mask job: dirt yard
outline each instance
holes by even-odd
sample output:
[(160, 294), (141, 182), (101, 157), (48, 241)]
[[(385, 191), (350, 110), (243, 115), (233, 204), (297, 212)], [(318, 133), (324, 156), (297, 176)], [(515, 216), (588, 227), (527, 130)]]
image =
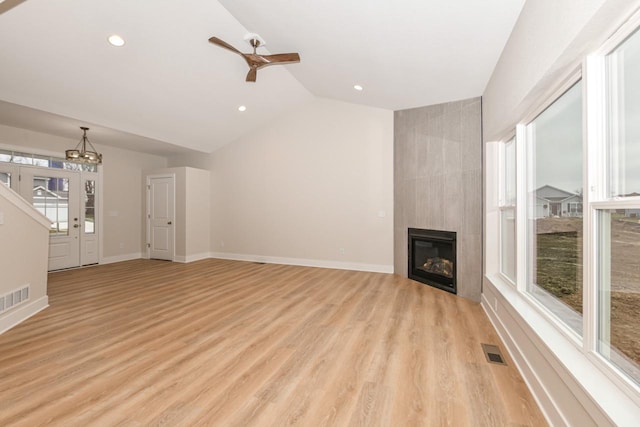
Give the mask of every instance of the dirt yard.
[[(611, 344), (640, 366), (640, 222), (635, 219), (618, 217), (612, 220), (611, 231)], [(538, 256), (537, 283), (578, 312), (582, 313), (582, 218), (545, 218), (537, 221), (537, 252)]]

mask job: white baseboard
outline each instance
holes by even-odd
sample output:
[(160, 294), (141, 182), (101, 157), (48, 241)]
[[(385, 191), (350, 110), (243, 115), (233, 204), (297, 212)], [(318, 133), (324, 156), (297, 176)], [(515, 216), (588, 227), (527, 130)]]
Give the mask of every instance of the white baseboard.
[(393, 265), (368, 264), (336, 261), (330, 260), (319, 260), (279, 257), (228, 253), (220, 252), (212, 252), (209, 257), (213, 258), (242, 261), (258, 262), (301, 266), (325, 268), (384, 273), (388, 273), (392, 274), (394, 271)]
[(550, 395), (536, 374), (535, 370), (528, 361), (526, 356), (519, 348), (516, 341), (502, 322), (487, 299), (485, 294), (481, 295), (481, 305), (502, 341), (505, 345), (506, 349), (539, 406), (549, 425), (556, 426), (564, 425), (568, 427), (568, 424), (554, 403)]
[(107, 264), (125, 261), (137, 259), (144, 258), (143, 254), (139, 252), (137, 253), (133, 253), (120, 255), (109, 257), (105, 257), (101, 258), (99, 263), (102, 264)]
[(494, 278), (484, 279), (481, 304), (550, 425), (555, 426), (637, 426), (637, 421), (640, 417), (640, 407), (632, 396), (607, 374), (598, 364), (595, 355), (583, 351), (580, 344), (573, 341), (563, 333), (512, 286), (505, 284)]
[(202, 253), (185, 256), (175, 256), (174, 258), (174, 262), (184, 263), (188, 263), (205, 259), (211, 258), (210, 254), (208, 252), (206, 253)]
[(9, 310), (7, 313), (0, 317), (0, 334), (5, 332), (46, 308), (48, 307), (48, 297), (46, 295), (38, 299), (19, 306), (12, 310)]

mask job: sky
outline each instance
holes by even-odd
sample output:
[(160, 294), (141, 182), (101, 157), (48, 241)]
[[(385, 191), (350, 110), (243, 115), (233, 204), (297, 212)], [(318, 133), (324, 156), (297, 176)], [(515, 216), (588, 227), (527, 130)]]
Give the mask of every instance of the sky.
[[(578, 82), (561, 97), (534, 120), (536, 146), (535, 177), (535, 189), (545, 185), (550, 185), (571, 192), (583, 189), (582, 176), (582, 83)], [(618, 91), (611, 90), (611, 103), (618, 106), (621, 118), (617, 124), (620, 137), (618, 146), (619, 156), (612, 166), (613, 175), (618, 177), (619, 187), (610, 189), (613, 196), (635, 192), (640, 193), (640, 33), (636, 33), (617, 48), (614, 55), (609, 56), (610, 63), (619, 68)]]
[(577, 192), (583, 188), (582, 179), (582, 143), (582, 83), (580, 81), (534, 120), (535, 136), (535, 189), (545, 185), (550, 185), (569, 192)]

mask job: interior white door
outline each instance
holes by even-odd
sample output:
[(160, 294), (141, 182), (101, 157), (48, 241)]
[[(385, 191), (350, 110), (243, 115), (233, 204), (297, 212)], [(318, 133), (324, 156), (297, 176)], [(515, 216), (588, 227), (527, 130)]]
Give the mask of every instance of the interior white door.
[(80, 244), (79, 239), (81, 230), (80, 211), (80, 172), (44, 168), (20, 166), (20, 193), (22, 197), (31, 202), (35, 208), (49, 218), (53, 223), (50, 231), (49, 254), (49, 270), (54, 270), (80, 266)]
[(168, 176), (156, 176), (147, 178), (148, 203), (148, 227), (149, 257), (153, 259), (169, 260), (173, 262), (174, 254), (174, 228), (175, 196), (174, 192), (175, 188), (175, 179), (173, 175)]

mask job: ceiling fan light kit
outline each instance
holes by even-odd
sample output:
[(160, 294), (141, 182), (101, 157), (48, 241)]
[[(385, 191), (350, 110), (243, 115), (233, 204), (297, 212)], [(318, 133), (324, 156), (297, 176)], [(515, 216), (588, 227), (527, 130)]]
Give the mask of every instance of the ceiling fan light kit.
[(246, 77), (246, 82), (255, 82), (257, 77), (257, 70), (270, 65), (287, 64), (300, 62), (300, 57), (298, 53), (290, 53), (266, 55), (261, 55), (256, 52), (257, 48), (266, 44), (260, 36), (254, 33), (248, 33), (245, 38), (253, 48), (253, 53), (244, 53), (220, 39), (214, 36), (209, 38), (209, 42), (223, 48), (231, 51), (243, 57), (249, 66), (249, 71)]

